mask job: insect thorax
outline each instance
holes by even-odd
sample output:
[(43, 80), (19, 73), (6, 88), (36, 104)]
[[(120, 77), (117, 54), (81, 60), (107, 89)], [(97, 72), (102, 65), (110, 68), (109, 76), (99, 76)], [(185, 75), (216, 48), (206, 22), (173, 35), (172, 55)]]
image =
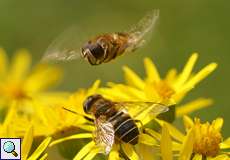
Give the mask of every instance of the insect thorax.
[(95, 106), (96, 107), (95, 112), (95, 114), (94, 112), (96, 118), (98, 118), (98, 117), (103, 115), (104, 116), (106, 117), (106, 121), (107, 120), (111, 117), (117, 114), (118, 111), (117, 111), (111, 102), (108, 102)]

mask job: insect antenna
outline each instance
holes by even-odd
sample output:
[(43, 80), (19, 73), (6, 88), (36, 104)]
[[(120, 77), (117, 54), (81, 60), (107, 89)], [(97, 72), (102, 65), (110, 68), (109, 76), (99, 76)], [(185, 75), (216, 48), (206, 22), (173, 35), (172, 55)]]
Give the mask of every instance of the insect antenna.
[(63, 109), (74, 114), (84, 117), (85, 119), (91, 122), (95, 122), (93, 121), (95, 120), (87, 116), (74, 111), (66, 108), (64, 107), (61, 108)]

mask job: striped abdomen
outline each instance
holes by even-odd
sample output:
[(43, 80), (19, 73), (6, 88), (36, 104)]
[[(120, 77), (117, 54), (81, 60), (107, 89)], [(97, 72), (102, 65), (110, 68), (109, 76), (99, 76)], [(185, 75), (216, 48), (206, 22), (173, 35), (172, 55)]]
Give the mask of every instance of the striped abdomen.
[(118, 111), (114, 116), (109, 118), (108, 121), (109, 121), (113, 124), (115, 132), (115, 134), (116, 138), (126, 143), (129, 143), (133, 145), (137, 144), (138, 142), (139, 131), (137, 126), (132, 118), (126, 113), (122, 111)]

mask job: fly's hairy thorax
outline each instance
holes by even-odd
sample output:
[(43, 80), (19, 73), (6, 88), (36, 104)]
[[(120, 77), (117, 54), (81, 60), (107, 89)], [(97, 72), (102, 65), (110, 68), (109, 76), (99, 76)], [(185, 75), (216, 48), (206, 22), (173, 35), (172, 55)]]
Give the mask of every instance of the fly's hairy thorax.
[(129, 43), (129, 35), (125, 33), (114, 33), (110, 34), (105, 34), (98, 37), (96, 38), (100, 39), (100, 41), (104, 42), (105, 55), (103, 61), (105, 63), (110, 61), (118, 56), (122, 55), (129, 46), (128, 41)]

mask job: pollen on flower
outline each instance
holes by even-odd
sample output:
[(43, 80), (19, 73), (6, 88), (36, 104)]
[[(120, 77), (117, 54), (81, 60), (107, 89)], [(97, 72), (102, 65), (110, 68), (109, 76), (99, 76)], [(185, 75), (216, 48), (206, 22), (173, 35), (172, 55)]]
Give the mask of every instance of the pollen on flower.
[(169, 99), (175, 92), (170, 86), (168, 83), (162, 80), (163, 81), (161, 81), (154, 83), (154, 87), (157, 91), (161, 98), (162, 97), (164, 99)]
[(18, 99), (22, 99), (27, 97), (26, 93), (25, 92), (21, 86), (22, 85), (16, 84), (9, 84), (11, 85), (7, 85), (2, 89), (4, 94), (8, 96), (9, 98)]
[(198, 120), (196, 117), (194, 126), (195, 132), (195, 140), (193, 148), (194, 152), (200, 154), (204, 156), (209, 156), (214, 157), (219, 153), (220, 149), (220, 144), (222, 140), (222, 136), (219, 129), (216, 128), (214, 124), (215, 121), (213, 121), (211, 125), (210, 123), (201, 124), (199, 118)]

